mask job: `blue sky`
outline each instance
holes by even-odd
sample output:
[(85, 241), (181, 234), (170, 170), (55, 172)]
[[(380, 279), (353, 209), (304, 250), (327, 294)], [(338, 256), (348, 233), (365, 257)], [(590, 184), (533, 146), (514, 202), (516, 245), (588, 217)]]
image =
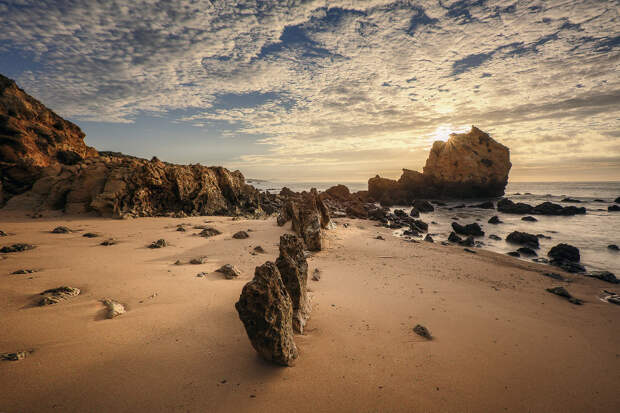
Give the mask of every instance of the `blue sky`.
[(512, 180), (581, 180), (620, 179), (620, 22), (618, 1), (505, 1), (475, 0), (407, 1), (252, 1), (182, 0), (178, 1), (0, 0), (0, 72), (16, 80), (22, 88), (83, 128), (92, 147), (182, 163), (193, 162), (239, 169), (248, 177), (288, 180), (364, 180), (378, 173), (396, 178), (402, 168), (421, 169), (432, 141), (475, 124), (512, 149)]

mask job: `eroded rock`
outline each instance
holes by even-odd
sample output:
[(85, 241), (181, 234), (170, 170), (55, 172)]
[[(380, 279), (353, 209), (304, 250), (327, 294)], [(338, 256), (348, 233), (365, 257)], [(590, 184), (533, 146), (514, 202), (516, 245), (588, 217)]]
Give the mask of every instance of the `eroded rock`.
[(232, 235), (232, 237), (235, 239), (245, 239), (249, 238), (249, 234), (245, 231), (239, 231)]
[(535, 235), (524, 232), (514, 231), (507, 236), (506, 241), (515, 244), (523, 245), (529, 247), (533, 249), (539, 249), (539, 239)]
[(216, 272), (223, 274), (226, 279), (234, 279), (240, 276), (241, 272), (234, 266), (231, 264), (225, 264), (216, 270)]
[(60, 287), (46, 290), (39, 294), (44, 296), (38, 300), (38, 305), (41, 306), (52, 305), (66, 300), (72, 297), (79, 295), (81, 291), (77, 288), (66, 286), (62, 286)]
[(29, 244), (25, 243), (17, 243), (9, 246), (5, 246), (1, 248), (0, 249), (0, 253), (12, 253), (21, 252), (33, 249), (35, 248), (34, 245)]
[(107, 298), (102, 300), (102, 302), (106, 308), (106, 318), (111, 319), (116, 317), (126, 312), (125, 306), (122, 304), (112, 299)]
[(556, 287), (547, 289), (545, 290), (551, 293), (567, 299), (570, 303), (577, 305), (582, 305), (583, 301), (571, 295), (565, 288), (560, 286), (561, 287)]
[(310, 302), (307, 291), (308, 266), (304, 252), (304, 247), (302, 241), (296, 236), (289, 234), (285, 234), (280, 237), (280, 254), (276, 261), (276, 265), (280, 273), (283, 282), (289, 294), (293, 308), (293, 315), (292, 320), (293, 326), (293, 330), (298, 333), (303, 333), (305, 325), (310, 316), (311, 310)]

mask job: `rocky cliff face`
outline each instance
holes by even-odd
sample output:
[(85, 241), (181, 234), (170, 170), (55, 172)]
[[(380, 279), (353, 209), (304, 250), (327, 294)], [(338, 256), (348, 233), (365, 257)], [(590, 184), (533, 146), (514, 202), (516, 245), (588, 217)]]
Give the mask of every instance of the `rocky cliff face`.
[(508, 148), (494, 140), (488, 134), (473, 126), (470, 132), (462, 134), (452, 134), (447, 142), (439, 141), (434, 143), (422, 173), (405, 169), (398, 181), (377, 176), (369, 180), (369, 196), (385, 204), (407, 204), (416, 198), (452, 198), (495, 197), (503, 195), (511, 166)]
[(206, 167), (199, 165), (175, 165), (162, 162), (155, 158), (150, 161), (107, 151), (100, 153), (84, 144), (84, 134), (78, 126), (63, 119), (17, 87), (14, 81), (0, 75), (0, 205), (8, 209), (39, 212), (46, 210), (60, 210), (69, 213), (95, 212), (103, 216), (132, 216), (238, 214), (272, 213), (279, 205), (272, 204), (276, 199), (259, 193), (255, 188), (246, 184), (243, 175), (238, 171), (232, 172), (220, 167)]
[(0, 170), (2, 174), (1, 191), (8, 197), (23, 192), (28, 189), (39, 176), (41, 168), (59, 163), (74, 164), (87, 157), (97, 156), (96, 150), (87, 146), (84, 142), (85, 135), (77, 125), (65, 120), (19, 88), (14, 81), (0, 75)]

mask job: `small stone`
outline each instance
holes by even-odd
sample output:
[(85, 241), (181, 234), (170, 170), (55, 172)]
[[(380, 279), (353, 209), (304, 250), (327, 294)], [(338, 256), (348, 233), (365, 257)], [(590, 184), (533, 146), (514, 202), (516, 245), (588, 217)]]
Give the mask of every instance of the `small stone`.
[(488, 223), (493, 224), (498, 224), (502, 223), (498, 216), (492, 216), (488, 221)]
[(8, 236), (9, 235), (5, 232), (1, 230), (0, 231), (0, 237)]
[(559, 281), (565, 281), (565, 278), (560, 275), (561, 274), (547, 272), (546, 273), (542, 273), (542, 275)]
[(176, 231), (182, 232), (186, 232), (186, 230), (184, 226), (179, 226), (181, 225), (177, 226)]
[(116, 317), (126, 312), (124, 305), (114, 300), (106, 298), (101, 302), (107, 307), (106, 318), (111, 319)]
[(618, 245), (614, 244), (611, 244), (607, 246), (608, 249), (614, 251), (618, 251), (620, 250), (620, 246), (619, 248)]
[(464, 251), (470, 253), (476, 254), (476, 251), (472, 250), (468, 248), (464, 248)]
[(89, 232), (86, 233), (81, 236), (88, 238), (92, 238), (99, 237), (99, 235), (95, 233)]
[(490, 234), (492, 235), (489, 235), (489, 239), (496, 240), (496, 241), (500, 241), (501, 239), (500, 237), (494, 234)]
[(430, 234), (427, 234), (424, 239), (424, 241), (432, 243), (434, 243), (434, 240)]
[(159, 239), (159, 240), (153, 242), (147, 247), (153, 249), (163, 248), (168, 246), (167, 242), (163, 239)]
[(591, 272), (586, 274), (587, 276), (611, 283), (616, 284), (620, 283), (620, 280), (612, 273), (608, 271), (593, 271)]
[(528, 247), (522, 247), (517, 249), (517, 251), (521, 254), (527, 256), (537, 256), (537, 252), (532, 249)]
[(232, 279), (236, 278), (241, 274), (239, 270), (234, 266), (230, 264), (226, 264), (215, 271), (221, 273), (225, 276), (226, 279)]
[(5, 246), (0, 249), (0, 253), (10, 253), (21, 252), (35, 248), (33, 245), (24, 243), (18, 243), (10, 246)]
[(113, 239), (109, 239), (100, 243), (100, 245), (105, 246), (111, 246), (117, 244), (117, 241)]
[(174, 265), (182, 265), (182, 262), (180, 260), (176, 260), (178, 261), (175, 261)]
[(567, 300), (573, 304), (578, 305), (582, 305), (583, 301), (574, 297), (563, 287), (553, 287), (555, 288), (550, 288), (545, 290), (551, 293), (567, 299)]
[(263, 247), (261, 246), (256, 246), (253, 250), (254, 252), (259, 253), (265, 253), (265, 251)]
[(245, 231), (239, 231), (232, 235), (232, 237), (235, 239), (245, 239), (249, 238), (249, 234)]
[(521, 218), (522, 221), (535, 222), (539, 221), (534, 217), (532, 216), (525, 216)]
[(62, 286), (60, 287), (46, 290), (39, 294), (43, 296), (38, 302), (38, 306), (42, 306), (55, 304), (68, 299), (68, 298), (73, 297), (79, 295), (81, 291), (77, 288), (66, 286)]
[(205, 277), (209, 274), (205, 272), (201, 272), (197, 274), (196, 277), (203, 278), (201, 277)]
[(207, 258), (208, 257), (202, 257), (194, 258), (190, 260), (190, 264), (197, 265), (199, 265), (204, 264)]
[(314, 281), (320, 281), (321, 277), (321, 271), (317, 268), (315, 268), (313, 272), (312, 279)]
[(29, 274), (36, 272), (38, 270), (30, 269), (19, 269), (21, 270), (17, 270), (11, 273), (12, 275), (16, 275)]
[(72, 232), (70, 229), (64, 226), (58, 226), (51, 231), (51, 233), (62, 234), (66, 234)]
[(520, 253), (517, 251), (509, 251), (511, 252), (507, 252), (507, 255), (515, 257), (520, 257)]
[(375, 239), (380, 240), (385, 240), (383, 236), (379, 235), (378, 234), (375, 238)]
[(28, 352), (24, 351), (16, 351), (18, 352), (6, 353), (0, 354), (0, 360), (7, 361), (17, 361), (22, 360), (27, 357)]
[(205, 227), (198, 235), (202, 237), (208, 238), (214, 236), (219, 235), (222, 233), (220, 231), (215, 228), (211, 227)]
[(420, 336), (425, 338), (429, 340), (433, 339), (432, 338), (430, 331), (424, 326), (419, 324), (417, 324), (413, 329), (414, 332)]

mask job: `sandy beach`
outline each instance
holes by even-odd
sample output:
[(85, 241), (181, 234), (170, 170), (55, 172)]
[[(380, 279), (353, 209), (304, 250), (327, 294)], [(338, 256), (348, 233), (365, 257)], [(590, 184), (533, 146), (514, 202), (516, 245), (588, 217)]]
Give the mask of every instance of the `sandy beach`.
[[(116, 220), (85, 216), (32, 219), (2, 214), (0, 228), (10, 235), (0, 238), (2, 246), (24, 241), (37, 246), (32, 250), (4, 255), (0, 261), (0, 353), (32, 350), (24, 360), (0, 362), (0, 412), (140, 412), (144, 411), (219, 412), (331, 411), (336, 412), (616, 412), (620, 407), (619, 307), (599, 300), (600, 291), (613, 287), (599, 280), (564, 274), (571, 282), (566, 284), (541, 275), (551, 268), (478, 249), (474, 255), (461, 247), (408, 242), (365, 220), (337, 219), (335, 228), (325, 232), (327, 248), (308, 259), (310, 273), (319, 268), (321, 281), (308, 281), (314, 309), (304, 335), (295, 336), (300, 355), (295, 367), (279, 367), (263, 361), (251, 346), (234, 307), (244, 284), (252, 278), (255, 267), (277, 256), (279, 236), (290, 228), (277, 226), (273, 217), (265, 220), (234, 220), (229, 217), (151, 218)], [(39, 292), (64, 285), (80, 288), (81, 294), (57, 305), (34, 307)], [(105, 319), (102, 298), (111, 298), (127, 306), (127, 313), (111, 320)], [(586, 303), (579, 307), (544, 290), (561, 284)], [(228, 280), (214, 270), (230, 262), (243, 273), (238, 279)], [(207, 239), (198, 236), (194, 225), (212, 225), (223, 233)], [(411, 331), (416, 324), (427, 326), (434, 338), (430, 342)], [(148, 249), (148, 244), (163, 237), (170, 245), (164, 249)], [(63, 224), (75, 232), (67, 234), (50, 234), (51, 229)], [(232, 239), (233, 232), (251, 230), (249, 239)], [(119, 241), (115, 246), (98, 245), (108, 237)], [(10, 274), (18, 269), (37, 269), (31, 274)], [(190, 259), (206, 256), (204, 264), (192, 265)], [(186, 224), (187, 232), (176, 232), (177, 224)], [(85, 232), (98, 233), (98, 238), (83, 238)], [(266, 252), (252, 254), (259, 244)]]

